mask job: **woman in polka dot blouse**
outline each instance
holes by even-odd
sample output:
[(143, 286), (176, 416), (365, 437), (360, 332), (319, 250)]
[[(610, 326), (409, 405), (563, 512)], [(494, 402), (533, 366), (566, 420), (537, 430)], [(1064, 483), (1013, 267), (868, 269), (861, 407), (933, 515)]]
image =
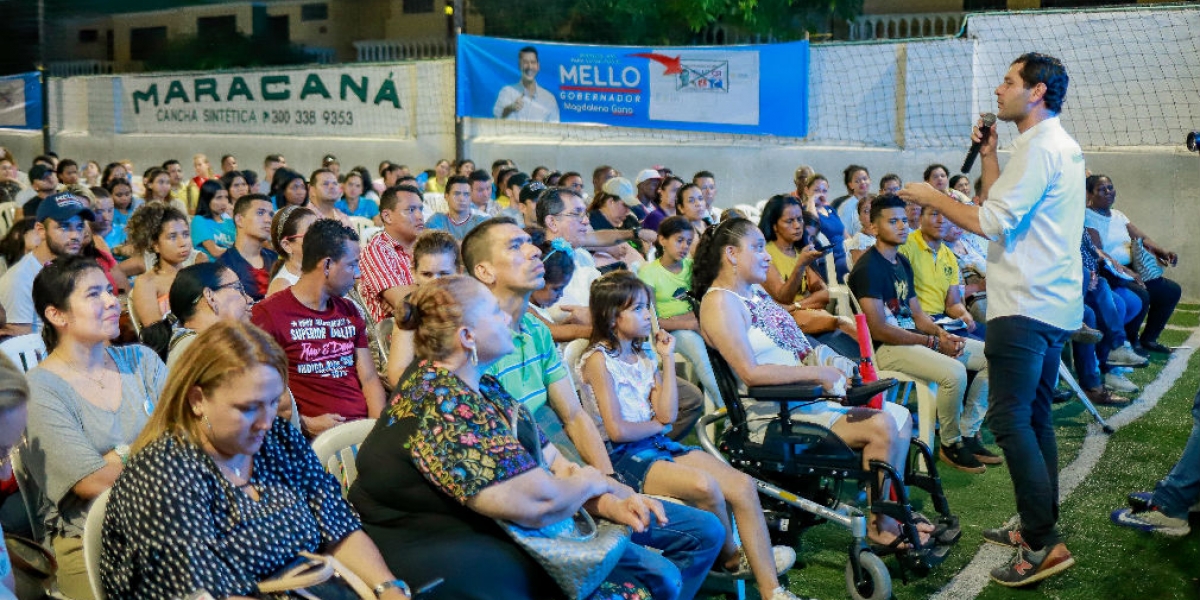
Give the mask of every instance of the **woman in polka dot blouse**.
[(323, 469), (301, 432), (275, 414), (286, 384), (286, 356), (269, 336), (250, 324), (223, 321), (200, 334), (180, 359), (180, 368), (170, 374), (160, 405), (133, 446), (129, 465), (113, 487), (104, 522), (100, 573), (107, 598), (184, 598), (204, 589), (216, 598), (256, 596), (258, 584), (295, 559), (300, 551), (330, 553), (387, 600), (405, 598), (372, 541), (361, 531), (359, 519), (343, 498), (337, 481)]

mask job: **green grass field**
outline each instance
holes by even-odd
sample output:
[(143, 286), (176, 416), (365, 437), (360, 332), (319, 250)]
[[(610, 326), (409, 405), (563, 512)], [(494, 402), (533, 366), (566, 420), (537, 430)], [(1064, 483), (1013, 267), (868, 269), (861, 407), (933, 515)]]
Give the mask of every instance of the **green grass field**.
[[(1192, 355), (1186, 370), (1151, 412), (1113, 434), (1098, 465), (1061, 506), (1060, 529), (1077, 561), (1076, 567), (1029, 590), (1012, 590), (990, 583), (978, 597), (985, 599), (1044, 597), (1057, 599), (1200, 598), (1200, 536), (1195, 533), (1179, 540), (1149, 536), (1110, 524), (1109, 512), (1124, 505), (1126, 492), (1149, 489), (1174, 465), (1191, 430), (1190, 408), (1200, 382), (1200, 353)], [(1002, 465), (982, 475), (971, 475), (947, 468), (939, 470), (952, 510), (960, 517), (964, 535), (945, 563), (926, 578), (901, 582), (892, 559), (886, 560), (893, 573), (895, 599), (904, 600), (931, 597), (964, 568), (982, 545), (981, 530), (999, 525), (1016, 512), (1008, 470)], [(825, 599), (847, 598), (843, 572), (847, 560), (846, 547), (851, 538), (842, 528), (826, 524), (805, 532), (799, 554), (803, 565), (789, 573), (790, 588), (797, 594)], [(1056, 405), (1054, 411), (1062, 468), (1077, 458), (1092, 420), (1079, 402)], [(1160, 339), (1167, 346), (1180, 346), (1200, 323), (1200, 305), (1180, 305), (1172, 320), (1172, 327)], [(1166, 363), (1165, 357), (1153, 356), (1150, 365), (1131, 374), (1129, 378), (1143, 388), (1157, 377)], [(1118, 412), (1117, 408), (1099, 407), (1106, 418)], [(914, 504), (923, 504), (923, 495), (914, 494)], [(985, 443), (991, 441), (985, 427)]]

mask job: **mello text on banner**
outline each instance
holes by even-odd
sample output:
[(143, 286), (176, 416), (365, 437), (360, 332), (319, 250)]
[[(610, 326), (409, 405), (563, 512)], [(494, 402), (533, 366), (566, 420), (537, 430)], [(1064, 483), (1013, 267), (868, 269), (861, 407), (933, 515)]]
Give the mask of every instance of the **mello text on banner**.
[(614, 126), (804, 137), (807, 133), (807, 95), (809, 50), (807, 42), (723, 47), (630, 47), (559, 44), (462, 35), (457, 48), (458, 116), (525, 121), (601, 124)]

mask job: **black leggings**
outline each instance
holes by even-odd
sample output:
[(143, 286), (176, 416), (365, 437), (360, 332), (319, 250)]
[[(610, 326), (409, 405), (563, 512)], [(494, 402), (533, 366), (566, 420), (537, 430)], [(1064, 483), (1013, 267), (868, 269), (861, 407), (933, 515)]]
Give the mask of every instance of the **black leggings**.
[[(1127, 339), (1131, 341), (1139, 340), (1143, 343), (1157, 342), (1159, 335), (1161, 334), (1181, 297), (1181, 287), (1175, 282), (1163, 276), (1146, 282), (1144, 288), (1133, 282), (1117, 279), (1112, 280), (1119, 286), (1130, 290), (1138, 296), (1142, 304), (1142, 311), (1126, 325)], [(1144, 319), (1145, 326), (1139, 338), (1138, 331)]]

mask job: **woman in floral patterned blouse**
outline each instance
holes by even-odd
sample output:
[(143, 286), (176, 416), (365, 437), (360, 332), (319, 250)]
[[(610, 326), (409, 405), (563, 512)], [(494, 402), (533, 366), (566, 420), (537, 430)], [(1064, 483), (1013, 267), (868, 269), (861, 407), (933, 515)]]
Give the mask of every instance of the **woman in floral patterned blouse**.
[[(482, 284), (466, 276), (453, 276), (430, 282), (414, 293), (397, 325), (414, 331), (415, 353), (419, 362), (403, 377), (391, 402), (356, 456), (360, 472), (349, 497), (362, 516), (365, 530), (379, 547), (387, 563), (399, 577), (422, 581), (441, 576), (446, 580), (437, 593), (453, 598), (557, 598), (563, 595), (549, 575), (504, 532), (495, 519), (503, 519), (534, 530), (562, 521), (584, 506), (591, 514), (642, 530), (653, 519), (663, 521), (661, 504), (636, 494), (621, 499), (611, 493), (610, 482), (595, 468), (568, 463), (541, 433), (528, 410), (513, 399), (492, 376), (482, 375), (488, 366), (514, 349), (508, 316)], [(622, 560), (590, 598), (617, 599), (651, 598), (651, 592), (623, 565), (660, 558), (662, 569), (675, 569), (670, 562), (630, 543)]]

